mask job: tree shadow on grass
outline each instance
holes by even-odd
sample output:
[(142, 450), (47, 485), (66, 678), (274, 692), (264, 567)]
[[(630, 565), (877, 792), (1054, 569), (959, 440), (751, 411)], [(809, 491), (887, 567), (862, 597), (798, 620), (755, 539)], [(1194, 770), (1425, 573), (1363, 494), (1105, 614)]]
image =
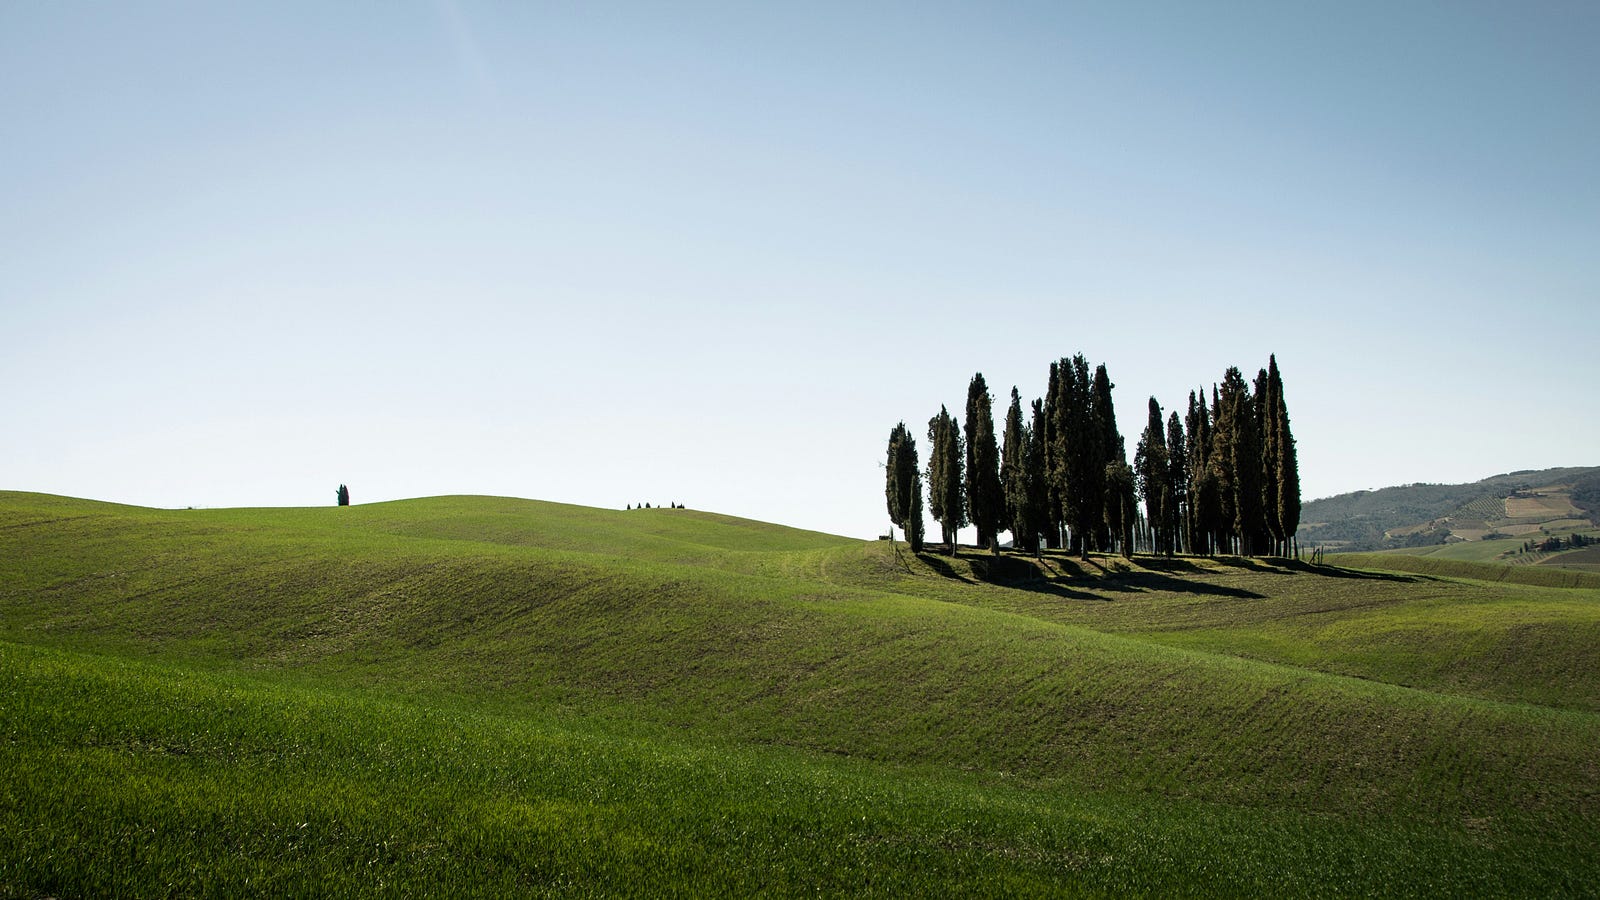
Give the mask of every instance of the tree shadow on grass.
[(1436, 581), (1432, 576), (1365, 571), (1324, 564), (1320, 565), (1313, 565), (1306, 563), (1290, 563), (1288, 567), (1298, 571), (1320, 576), (1347, 579), (1372, 580), (1405, 583), (1415, 583), (1421, 581)]
[[(1090, 599), (1110, 603), (1116, 594), (1131, 594), (1155, 592), (1225, 597), (1237, 599), (1263, 599), (1265, 595), (1244, 589), (1213, 584), (1202, 580), (1179, 578), (1159, 572), (1129, 570), (1114, 562), (1111, 568), (1093, 559), (1044, 556), (1040, 559), (1019, 556), (986, 554), (963, 557), (972, 572), (971, 578), (956, 570), (949, 558), (928, 554), (919, 558), (939, 575), (968, 584), (985, 584), (1073, 599)], [(1181, 563), (1173, 568), (1181, 571), (1205, 571), (1190, 563)]]
[[(1247, 589), (1215, 584), (1200, 579), (1178, 577), (1170, 573), (1201, 574), (1211, 571), (1183, 558), (1140, 557), (1138, 571), (1126, 568), (1118, 561), (1113, 561), (1110, 568), (1096, 559), (1045, 554), (1038, 558), (1007, 554), (997, 556), (986, 553), (957, 556), (970, 566), (971, 577), (956, 570), (949, 557), (926, 552), (917, 557), (939, 576), (969, 584), (986, 584), (1073, 599), (1113, 602), (1115, 594), (1163, 593), (1248, 599), (1266, 599), (1268, 595)], [(1224, 567), (1271, 574), (1298, 573), (1324, 577), (1408, 583), (1434, 579), (1427, 576), (1365, 571), (1284, 558), (1262, 559), (1229, 556), (1208, 558)]]
[(936, 554), (924, 552), (916, 555), (919, 560), (941, 576), (969, 584), (976, 584), (974, 580), (956, 571), (950, 562), (948, 557)]
[(1237, 599), (1265, 599), (1266, 595), (1245, 589), (1213, 584), (1203, 581), (1175, 577), (1158, 572), (1141, 571), (1115, 574), (1108, 579), (1107, 589), (1140, 592), (1178, 593), (1211, 596), (1227, 597)]
[(1207, 571), (1190, 559), (1179, 557), (1143, 557), (1139, 558), (1139, 563), (1143, 568), (1165, 572), (1183, 572), (1199, 574)]
[[(1289, 560), (1281, 560), (1271, 561), (1261, 558), (1222, 555), (1209, 558), (1218, 565), (1230, 568), (1244, 569), (1253, 572), (1282, 574), (1288, 567)], [(1273, 564), (1277, 562), (1285, 565)]]
[(1233, 556), (1221, 556), (1211, 558), (1221, 566), (1248, 570), (1254, 572), (1284, 574), (1297, 573), (1338, 578), (1410, 583), (1426, 580), (1435, 580), (1428, 576), (1364, 571), (1325, 564), (1314, 564), (1301, 560), (1286, 558), (1253, 558)]
[(1041, 568), (1033, 559), (1007, 555), (996, 556), (985, 553), (961, 558), (967, 562), (973, 574), (970, 578), (958, 571), (952, 566), (950, 557), (931, 554), (920, 555), (921, 561), (941, 576), (968, 584), (984, 584), (1046, 594), (1069, 599), (1108, 601), (1112, 598), (1089, 592), (1071, 589), (1062, 583), (1082, 574), (1082, 570), (1074, 566), (1069, 567), (1073, 575), (1059, 575), (1048, 566)]

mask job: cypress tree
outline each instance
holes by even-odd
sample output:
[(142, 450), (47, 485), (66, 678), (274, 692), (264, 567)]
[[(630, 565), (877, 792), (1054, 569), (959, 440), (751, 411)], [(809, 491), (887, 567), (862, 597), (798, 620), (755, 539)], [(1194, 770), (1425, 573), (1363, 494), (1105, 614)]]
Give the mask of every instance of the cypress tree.
[(891, 541), (893, 536), (892, 527), (897, 525), (903, 529), (913, 552), (921, 552), (923, 539), (922, 516), (922, 501), (918, 455), (914, 439), (902, 421), (891, 432), (888, 445), (886, 470), (886, 498), (891, 524)]
[(1276, 478), (1276, 513), (1282, 541), (1294, 540), (1298, 529), (1301, 502), (1296, 447), (1283, 394), (1282, 380), (1273, 354), (1269, 359), (1268, 378), (1274, 401), (1273, 425), (1275, 436), (1272, 448)]
[(336, 491), (336, 504), (341, 507), (350, 505), (350, 497), (348, 487), (344, 484), (340, 484)]
[(1255, 404), (1248, 385), (1237, 367), (1228, 367), (1219, 394), (1217, 445), (1214, 462), (1221, 462), (1220, 468), (1226, 479), (1222, 486), (1225, 513), (1223, 523), (1237, 542), (1239, 552), (1249, 557), (1261, 551), (1261, 536), (1264, 532), (1261, 502), (1261, 459), (1259, 430), (1255, 418)]
[(1255, 382), (1255, 396), (1256, 426), (1260, 456), (1260, 483), (1263, 539), (1270, 542), (1269, 555), (1281, 555), (1284, 542), (1278, 508), (1279, 480), (1276, 445), (1278, 439), (1277, 416), (1277, 401), (1273, 394), (1273, 385), (1267, 369), (1261, 368)]
[(1035, 552), (1037, 544), (1037, 524), (1033, 517), (1034, 503), (1029, 457), (1032, 449), (1031, 427), (1023, 422), (1020, 396), (1017, 389), (1013, 387), (1004, 430), (1000, 478), (1005, 504), (1005, 524), (1013, 534), (1013, 548)]
[(1188, 499), (1188, 479), (1189, 467), (1185, 445), (1185, 433), (1177, 411), (1173, 410), (1169, 414), (1167, 425), (1168, 479), (1169, 503), (1168, 509), (1171, 538), (1168, 549), (1168, 554), (1186, 549), (1186, 530)]
[(1237, 548), (1237, 503), (1234, 442), (1236, 418), (1230, 409), (1224, 409), (1220, 388), (1214, 382), (1211, 401), (1212, 445), (1207, 463), (1215, 491), (1215, 515), (1212, 523), (1215, 536), (1216, 551), (1223, 554), (1233, 554)]
[(1190, 524), (1190, 540), (1192, 552), (1203, 555), (1210, 555), (1217, 552), (1218, 523), (1220, 519), (1220, 508), (1218, 484), (1211, 461), (1214, 438), (1213, 420), (1203, 389), (1190, 393), (1187, 425), (1188, 437), (1189, 486), (1191, 513)]
[[(1028, 519), (1032, 527), (1030, 550), (1038, 557), (1040, 548), (1039, 529), (1050, 529), (1050, 511), (1046, 456), (1048, 416), (1041, 399), (1035, 399), (1032, 403), (1031, 425), (1028, 430), (1028, 453), (1026, 461)], [(1059, 531), (1055, 532), (1059, 544)]]
[(1156, 397), (1149, 400), (1147, 425), (1136, 448), (1134, 468), (1140, 495), (1144, 498), (1146, 520), (1153, 533), (1152, 551), (1170, 554), (1170, 534), (1168, 528), (1170, 493), (1168, 481), (1169, 461), (1162, 412)]
[(1104, 509), (1116, 500), (1105, 478), (1110, 466), (1127, 465), (1124, 441), (1117, 427), (1111, 391), (1115, 386), (1109, 379), (1105, 365), (1100, 363), (1096, 368), (1090, 390), (1089, 409), (1091, 426), (1097, 434), (1096, 448), (1100, 453), (1090, 470), (1099, 474), (1099, 505), (1102, 511), (1096, 532), (1096, 546), (1107, 552), (1111, 552), (1113, 543), (1121, 540), (1117, 528), (1109, 528)]
[(955, 554), (957, 530), (966, 524), (963, 488), (961, 437), (958, 424), (942, 405), (939, 414), (929, 420), (928, 435), (931, 447), (927, 475), (929, 484), (930, 510), (934, 518), (940, 523), (943, 538), (950, 556)]
[(1096, 427), (1092, 416), (1091, 399), (1094, 382), (1081, 352), (1060, 367), (1056, 419), (1057, 454), (1061, 463), (1057, 479), (1063, 502), (1063, 521), (1070, 528), (1070, 550), (1085, 558), (1092, 548), (1096, 534), (1103, 528), (1104, 472), (1103, 430)]
[(1132, 468), (1124, 461), (1106, 463), (1104, 470), (1105, 493), (1103, 502), (1104, 522), (1109, 538), (1103, 548), (1105, 552), (1114, 552), (1119, 546), (1123, 556), (1131, 559), (1133, 555), (1133, 530), (1137, 514), (1137, 506), (1135, 496), (1135, 478)]
[(976, 528), (978, 545), (998, 554), (998, 532), (1005, 524), (1005, 498), (999, 476), (999, 455), (995, 439), (991, 397), (982, 374), (977, 372), (970, 381), (967, 401), (965, 435), (965, 486), (969, 518)]
[(911, 550), (915, 555), (921, 553), (924, 547), (925, 531), (923, 516), (924, 503), (921, 477), (918, 468), (918, 455), (913, 441), (909, 446), (909, 464), (911, 471), (911, 496), (910, 517), (905, 526)]
[(1060, 391), (1062, 370), (1068, 365), (1064, 358), (1050, 364), (1046, 394), (1043, 400), (1043, 429), (1035, 428), (1039, 432), (1044, 454), (1044, 469), (1045, 516), (1044, 523), (1047, 547), (1058, 550), (1063, 544), (1065, 497), (1065, 461), (1063, 455), (1063, 440), (1059, 432), (1061, 411)]

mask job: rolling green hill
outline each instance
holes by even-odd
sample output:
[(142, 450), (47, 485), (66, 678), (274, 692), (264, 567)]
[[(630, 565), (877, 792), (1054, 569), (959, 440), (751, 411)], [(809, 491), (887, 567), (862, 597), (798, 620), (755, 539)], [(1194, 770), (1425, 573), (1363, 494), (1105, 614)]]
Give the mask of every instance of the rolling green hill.
[(160, 511), (15, 492), (0, 495), (0, 770), (0, 895), (341, 893), (1044, 894), (1578, 894), (1600, 882), (1600, 589), (1593, 586), (1226, 560), (911, 556), (898, 548), (684, 510), (608, 511), (500, 498), (453, 497), (327, 509)]

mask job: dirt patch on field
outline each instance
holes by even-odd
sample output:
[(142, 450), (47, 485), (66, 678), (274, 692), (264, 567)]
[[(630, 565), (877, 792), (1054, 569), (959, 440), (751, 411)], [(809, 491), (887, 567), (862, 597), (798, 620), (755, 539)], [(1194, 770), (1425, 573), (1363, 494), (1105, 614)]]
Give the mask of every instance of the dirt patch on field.
[(1562, 518), (1582, 514), (1571, 503), (1567, 496), (1534, 496), (1532, 497), (1513, 497), (1505, 499), (1506, 515), (1510, 518)]

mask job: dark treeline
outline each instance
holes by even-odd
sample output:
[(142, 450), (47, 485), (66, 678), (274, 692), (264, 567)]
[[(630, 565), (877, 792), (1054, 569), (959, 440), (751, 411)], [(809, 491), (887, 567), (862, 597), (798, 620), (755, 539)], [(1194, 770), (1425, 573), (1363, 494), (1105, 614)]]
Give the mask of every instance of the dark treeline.
[(997, 447), (991, 396), (981, 372), (969, 384), (964, 427), (943, 407), (928, 423), (927, 469), (920, 469), (915, 440), (903, 421), (890, 432), (886, 492), (892, 525), (904, 531), (915, 552), (923, 547), (922, 477), (928, 479), (928, 511), (939, 525), (946, 551), (954, 554), (957, 529), (970, 524), (977, 529), (978, 546), (999, 553), (999, 532), (1010, 531), (1015, 549), (1037, 554), (1046, 547), (1084, 556), (1090, 552), (1115, 553), (1286, 555), (1294, 552), (1300, 509), (1297, 457), (1275, 355), (1251, 382), (1231, 366), (1217, 385), (1191, 392), (1183, 416), (1175, 409), (1165, 414), (1154, 396), (1130, 466), (1115, 415), (1111, 381), (1103, 363), (1092, 370), (1082, 353), (1051, 363), (1046, 393), (1025, 409), (1019, 391), (1013, 386)]

